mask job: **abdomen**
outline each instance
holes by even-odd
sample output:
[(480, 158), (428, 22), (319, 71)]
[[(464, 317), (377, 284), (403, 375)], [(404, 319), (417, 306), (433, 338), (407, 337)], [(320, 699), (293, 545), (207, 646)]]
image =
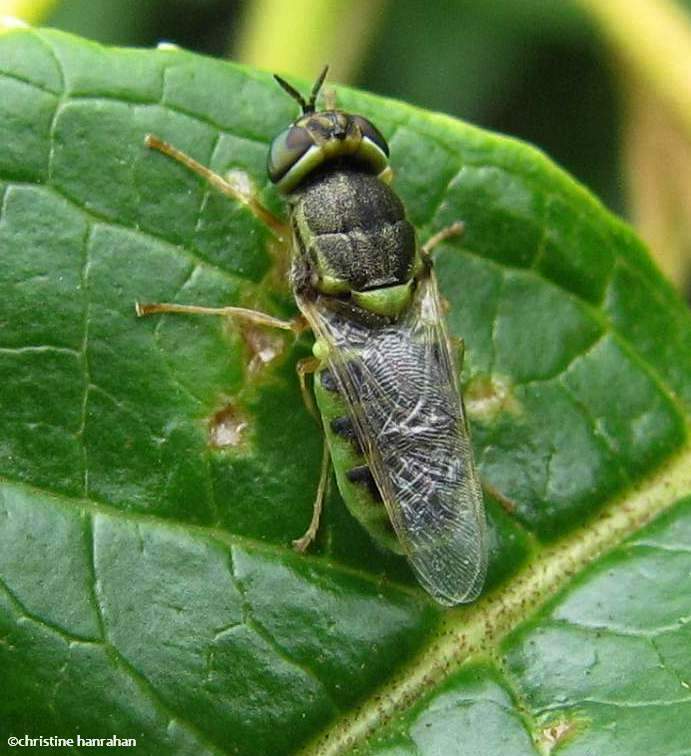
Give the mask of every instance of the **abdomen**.
[[(378, 542), (391, 548), (391, 525), (399, 541), (393, 549), (405, 554), (422, 585), (441, 603), (451, 605), (474, 599), (483, 587), (487, 553), (482, 492), (474, 465), (468, 429), (434, 275), (430, 272), (419, 278), (413, 304), (394, 322), (367, 325), (332, 309), (326, 296), (310, 301), (298, 295), (297, 300), (322, 346), (326, 367), (316, 383), (316, 397), (324, 419), (338, 481), (347, 505)], [(350, 424), (335, 430), (333, 423), (341, 410)], [(357, 446), (339, 458), (344, 445), (340, 435), (353, 447), (353, 435)], [(360, 485), (357, 498), (352, 496), (352, 485)], [(357, 478), (351, 479), (353, 470), (361, 468)], [(363, 498), (365, 486), (373, 496)], [(324, 380), (331, 375), (330, 386)]]

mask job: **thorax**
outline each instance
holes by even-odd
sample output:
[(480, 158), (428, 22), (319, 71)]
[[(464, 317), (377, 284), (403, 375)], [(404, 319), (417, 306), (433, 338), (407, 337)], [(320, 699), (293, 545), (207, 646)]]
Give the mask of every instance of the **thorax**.
[(326, 295), (346, 295), (352, 292), (365, 292), (396, 287), (410, 283), (415, 274), (417, 253), (414, 228), (405, 217), (403, 205), (392, 189), (373, 174), (348, 168), (337, 167), (315, 174), (290, 195), (290, 207), (297, 265), (316, 292)]

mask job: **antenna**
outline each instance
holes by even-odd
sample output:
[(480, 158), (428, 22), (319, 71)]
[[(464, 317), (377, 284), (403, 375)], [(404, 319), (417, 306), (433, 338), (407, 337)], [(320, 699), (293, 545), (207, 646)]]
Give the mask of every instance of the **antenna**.
[(297, 101), (301, 107), (304, 115), (315, 112), (316, 100), (327, 74), (329, 66), (326, 65), (317, 79), (312, 89), (309, 100), (306, 102), (302, 95), (291, 85), (281, 77), (274, 73), (274, 78), (279, 85), (288, 93), (290, 97)]
[(301, 94), (286, 81), (279, 76), (274, 73), (274, 78), (279, 85), (288, 93), (290, 97), (296, 100), (302, 108), (304, 114), (305, 110), (306, 112), (307, 104)]
[(304, 112), (314, 112), (315, 109), (316, 99), (327, 74), (329, 66), (326, 65), (321, 72), (314, 85), (306, 108)]

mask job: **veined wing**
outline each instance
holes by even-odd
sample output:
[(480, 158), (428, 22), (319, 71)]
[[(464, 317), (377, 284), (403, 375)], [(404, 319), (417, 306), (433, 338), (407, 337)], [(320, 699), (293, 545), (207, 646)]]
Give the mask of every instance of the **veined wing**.
[(432, 271), (419, 283), (413, 304), (398, 322), (381, 325), (364, 324), (319, 302), (298, 301), (317, 336), (329, 346), (328, 366), (333, 373), (398, 538), (422, 586), (441, 603), (451, 605), (476, 599), (484, 583), (487, 553), (482, 491), (474, 466), (468, 430), (434, 275)]

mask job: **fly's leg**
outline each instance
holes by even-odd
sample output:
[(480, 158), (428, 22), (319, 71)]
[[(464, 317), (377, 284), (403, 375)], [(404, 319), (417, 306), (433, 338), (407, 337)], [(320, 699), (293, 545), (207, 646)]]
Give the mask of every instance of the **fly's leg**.
[(284, 241), (289, 238), (289, 227), (263, 205), (253, 196), (240, 191), (237, 187), (172, 145), (149, 133), (145, 138), (145, 144), (150, 148), (156, 150), (180, 163), (193, 172), (204, 179), (219, 191), (242, 204), (259, 220), (267, 226), (278, 239)]
[(255, 324), (291, 331), (298, 335), (308, 327), (306, 320), (301, 316), (288, 320), (279, 319), (262, 312), (240, 307), (222, 307), (218, 308), (170, 303), (150, 303), (144, 304), (135, 302), (135, 311), (138, 317), (161, 313), (170, 313), (191, 314), (212, 315), (230, 317)]
[(455, 360), (457, 373), (460, 377), (464, 364), (465, 350), (465, 343), (463, 338), (452, 335), (448, 336), (450, 346)]
[[(242, 192), (238, 188), (172, 145), (149, 133), (145, 138), (145, 144), (150, 148), (156, 150), (178, 162), (205, 180), (221, 192), (244, 205), (259, 220), (266, 225), (279, 240), (288, 239), (288, 226), (267, 209), (252, 195)], [(172, 313), (218, 315), (235, 318), (246, 322), (300, 333), (308, 326), (302, 316), (288, 321), (282, 320), (260, 312), (240, 307), (228, 307), (216, 308), (168, 303), (143, 304), (136, 302), (135, 306), (136, 314), (140, 317), (157, 313)]]
[(515, 502), (503, 494), (495, 487), (485, 481), (481, 481), (481, 485), (484, 491), (492, 498), (510, 515), (514, 515), (517, 506)]
[(292, 542), (294, 549), (299, 552), (305, 552), (316, 536), (319, 526), (327, 486), (330, 467), (330, 455), (326, 438), (323, 439), (323, 451), (320, 478), (316, 496), (313, 507), (313, 511), (311, 521), (306, 531), (300, 538), (296, 539)]
[[(302, 553), (307, 549), (314, 539), (318, 531), (328, 479), (330, 464), (330, 456), (326, 436), (323, 440), (323, 452), (319, 484), (314, 503), (311, 521), (305, 533), (299, 538), (292, 541), (294, 549)], [(319, 423), (320, 419), (311, 394), (306, 383), (306, 376), (315, 372), (322, 364), (321, 360), (313, 357), (300, 360), (297, 364), (296, 369), (298, 374), (303, 400), (309, 411)]]
[(460, 236), (463, 232), (464, 228), (463, 222), (458, 221), (442, 229), (427, 240), (427, 242), (422, 246), (421, 251), (423, 258), (429, 258), (432, 251), (436, 246), (449, 238), (456, 236)]
[(315, 372), (321, 363), (321, 361), (314, 357), (310, 357), (299, 360), (296, 366), (302, 397), (307, 409), (317, 422), (320, 422), (320, 417), (315, 406), (313, 398), (306, 381), (306, 376)]
[[(432, 269), (433, 263), (431, 253), (436, 246), (448, 239), (462, 234), (464, 230), (464, 225), (462, 221), (457, 221), (442, 229), (429, 238), (425, 244), (420, 249), (420, 254), (424, 264), (428, 269)], [(448, 314), (450, 308), (450, 304), (445, 298), (440, 297), (442, 311), (444, 315)]]

